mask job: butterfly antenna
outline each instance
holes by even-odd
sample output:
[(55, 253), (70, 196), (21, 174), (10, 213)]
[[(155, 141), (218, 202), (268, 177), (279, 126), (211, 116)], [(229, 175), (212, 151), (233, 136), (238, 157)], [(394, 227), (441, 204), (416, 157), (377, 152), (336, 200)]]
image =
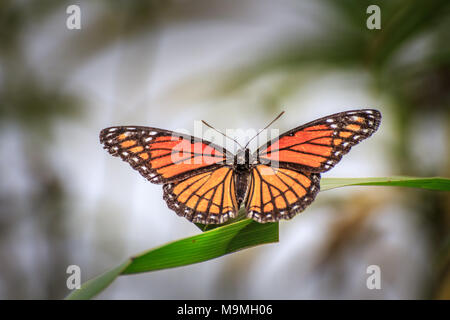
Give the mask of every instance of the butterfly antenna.
[(244, 148), (245, 149), (253, 139), (255, 139), (258, 135), (269, 127), (285, 113), (285, 111), (282, 111), (277, 117), (268, 124), (265, 128), (260, 130), (257, 134), (248, 141)]
[(202, 123), (206, 125), (208, 127), (214, 130), (219, 133), (225, 137), (234, 141), (235, 142), (242, 148), (242, 145), (235, 139), (228, 136), (222, 132), (216, 129), (207, 123), (206, 121), (202, 120)]

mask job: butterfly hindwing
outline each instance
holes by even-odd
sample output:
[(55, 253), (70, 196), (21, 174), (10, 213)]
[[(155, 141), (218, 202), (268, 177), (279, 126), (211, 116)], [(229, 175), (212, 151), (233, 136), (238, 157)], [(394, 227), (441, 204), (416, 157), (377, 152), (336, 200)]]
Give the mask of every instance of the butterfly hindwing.
[(276, 168), (260, 164), (253, 167), (251, 171), (250, 183), (246, 202), (247, 216), (261, 223), (277, 221), (281, 219), (290, 219), (303, 210), (313, 201), (320, 188), (320, 173), (315, 173), (299, 172), (294, 170), (283, 168)]
[(181, 180), (194, 174), (210, 170), (214, 165), (225, 163), (227, 158), (231, 156), (225, 149), (206, 141), (200, 139), (166, 130), (147, 127), (132, 127), (122, 126), (103, 129), (100, 134), (100, 140), (106, 150), (114, 156), (118, 156), (128, 163), (152, 183), (166, 183), (174, 181)]
[(349, 152), (352, 146), (369, 137), (378, 129), (381, 119), (381, 115), (379, 111), (371, 109), (366, 109), (362, 110), (356, 110), (339, 113), (322, 118), (291, 130), (285, 133), (261, 147), (256, 152), (255, 157), (263, 163), (279, 163), (279, 166), (299, 170), (314, 172), (323, 172), (327, 171), (340, 161), (343, 155)]
[(231, 167), (217, 165), (211, 170), (201, 173), (193, 175), (179, 182), (169, 183), (164, 185), (164, 197), (169, 207), (176, 212), (179, 216), (183, 216), (194, 223), (209, 224), (220, 224), (226, 222), (229, 218), (234, 218), (238, 209), (238, 205), (236, 199), (234, 171)]

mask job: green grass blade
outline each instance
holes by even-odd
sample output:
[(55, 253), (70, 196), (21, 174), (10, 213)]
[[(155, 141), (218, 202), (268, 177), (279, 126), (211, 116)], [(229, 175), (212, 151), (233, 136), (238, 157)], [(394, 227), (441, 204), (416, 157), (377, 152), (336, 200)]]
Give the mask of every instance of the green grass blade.
[(132, 263), (124, 270), (123, 274), (127, 274), (152, 271), (169, 268), (187, 265), (212, 259), (236, 251), (261, 244), (276, 242), (278, 241), (278, 223), (274, 223), (260, 224), (252, 220), (247, 219), (228, 225), (211, 230), (195, 236), (176, 241), (155, 249), (150, 250), (132, 258)]
[(362, 178), (323, 178), (321, 181), (321, 191), (323, 191), (346, 186), (395, 186), (435, 190), (446, 191), (450, 191), (450, 179), (447, 178), (435, 177), (420, 178), (416, 177), (395, 176), (391, 177)]

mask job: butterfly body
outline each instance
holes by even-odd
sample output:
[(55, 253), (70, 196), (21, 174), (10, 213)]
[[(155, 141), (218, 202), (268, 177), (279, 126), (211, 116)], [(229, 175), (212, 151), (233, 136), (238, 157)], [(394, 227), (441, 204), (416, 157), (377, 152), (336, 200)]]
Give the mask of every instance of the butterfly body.
[(268, 142), (252, 153), (248, 148), (240, 149), (235, 155), (223, 148), (205, 140), (162, 129), (137, 126), (122, 126), (103, 129), (100, 134), (100, 141), (111, 154), (122, 158), (152, 183), (163, 184), (164, 198), (170, 209), (191, 221), (206, 224), (220, 224), (236, 217), (240, 207), (244, 204), (248, 217), (262, 223), (290, 219), (303, 210), (314, 200), (320, 188), (320, 173), (330, 170), (353, 146), (372, 135), (378, 128), (382, 117), (378, 110), (364, 109), (344, 112), (321, 118), (291, 130)]
[(235, 174), (236, 195), (239, 208), (244, 201), (247, 193), (248, 185), (250, 174), (251, 167), (250, 160), (250, 150), (247, 148), (238, 151), (236, 155), (234, 156), (233, 167)]

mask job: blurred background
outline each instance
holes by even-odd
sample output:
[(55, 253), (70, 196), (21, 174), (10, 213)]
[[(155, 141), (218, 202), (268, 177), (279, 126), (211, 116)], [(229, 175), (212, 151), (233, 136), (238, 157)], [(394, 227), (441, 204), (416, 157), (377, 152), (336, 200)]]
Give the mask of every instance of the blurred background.
[[(341, 163), (322, 177), (360, 177), (401, 175), (450, 177), (450, 2), (443, 0), (414, 1), (410, 0), (372, 1), (243, 0), (101, 1), (24, 1), (2, 0), (0, 6), (0, 299), (60, 299), (68, 294), (66, 267), (72, 263), (81, 267), (82, 283), (138, 252), (198, 233), (196, 226), (167, 209), (160, 186), (149, 183), (125, 163), (109, 155), (99, 143), (98, 134), (102, 128), (114, 125), (144, 125), (193, 132), (194, 121), (204, 119), (219, 129), (262, 128), (282, 110), (287, 112), (273, 127), (282, 132), (322, 116), (346, 110), (370, 107), (379, 109), (383, 115), (381, 127), (373, 137), (354, 148)], [(448, 193), (402, 188), (374, 187), (349, 187), (320, 193), (311, 207), (291, 221), (280, 223), (280, 242), (246, 250), (197, 265), (120, 278), (99, 296), (103, 299), (385, 299), (450, 298), (450, 201)], [(81, 30), (68, 30), (66, 7), (76, 3), (81, 9)], [(381, 9), (381, 30), (368, 30), (366, 7), (376, 3)], [(381, 290), (368, 290), (366, 267), (375, 264), (381, 267)]]

